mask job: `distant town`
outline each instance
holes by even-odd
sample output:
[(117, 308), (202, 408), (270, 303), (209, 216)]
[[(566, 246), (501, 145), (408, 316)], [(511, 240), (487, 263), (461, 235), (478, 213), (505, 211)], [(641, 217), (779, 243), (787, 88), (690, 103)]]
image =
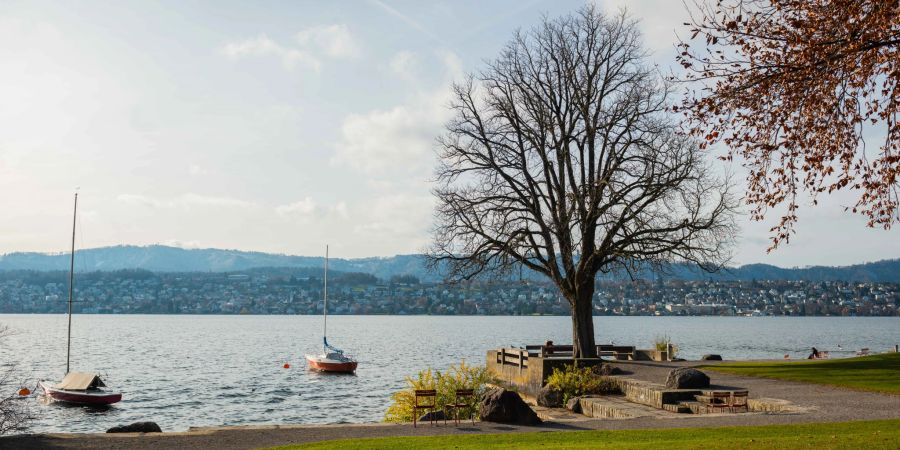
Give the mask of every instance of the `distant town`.
[[(900, 283), (857, 283), (833, 281), (691, 281), (658, 279), (653, 281), (599, 281), (594, 303), (594, 315), (632, 315), (803, 316), (900, 316)], [(76, 279), (74, 312), (90, 314), (320, 314), (323, 308), (322, 278), (311, 274), (315, 270), (293, 271), (256, 269), (245, 273), (156, 273), (143, 270), (127, 270), (81, 274)], [(413, 276), (397, 276), (384, 280), (362, 273), (339, 273), (329, 278), (329, 314), (447, 315), (569, 315), (569, 306), (550, 283), (531, 280), (456, 284), (424, 282)], [(0, 272), (0, 313), (65, 313), (68, 294), (67, 274), (59, 272)]]

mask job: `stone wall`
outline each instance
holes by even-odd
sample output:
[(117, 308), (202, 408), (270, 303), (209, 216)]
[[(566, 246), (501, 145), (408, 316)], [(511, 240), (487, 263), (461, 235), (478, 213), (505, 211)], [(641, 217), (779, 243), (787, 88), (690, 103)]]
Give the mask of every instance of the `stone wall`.
[(577, 359), (562, 357), (550, 357), (542, 358), (538, 356), (528, 356), (523, 368), (516, 364), (498, 362), (498, 350), (488, 350), (486, 356), (486, 367), (497, 377), (499, 382), (507, 387), (514, 388), (520, 392), (531, 397), (537, 396), (547, 379), (553, 372), (554, 368), (562, 370), (566, 367), (576, 363), (580, 367), (590, 367), (601, 364), (602, 360), (598, 358), (592, 359)]

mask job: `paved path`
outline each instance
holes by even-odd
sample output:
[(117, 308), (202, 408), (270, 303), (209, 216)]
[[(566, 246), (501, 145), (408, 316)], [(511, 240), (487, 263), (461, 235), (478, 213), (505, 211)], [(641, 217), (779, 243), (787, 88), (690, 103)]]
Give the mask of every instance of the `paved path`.
[[(393, 436), (463, 435), (467, 434), (606, 429), (630, 429), (785, 424), (900, 418), (900, 396), (860, 392), (818, 385), (745, 377), (708, 372), (713, 384), (750, 389), (751, 397), (764, 397), (784, 399), (807, 409), (804, 413), (759, 413), (702, 415), (672, 414), (671, 418), (645, 417), (630, 419), (594, 419), (562, 413), (550, 414), (554, 419), (539, 427), (526, 427), (484, 423), (438, 426), (425, 425), (414, 428), (409, 424), (365, 424), (349, 425), (206, 428), (180, 433), (107, 435), (103, 434), (65, 434), (31, 435), (0, 438), (0, 449), (34, 449), (38, 448), (61, 449), (149, 449), (190, 448), (246, 449), (347, 438)], [(662, 383), (673, 364), (647, 363), (619, 364), (632, 377)]]

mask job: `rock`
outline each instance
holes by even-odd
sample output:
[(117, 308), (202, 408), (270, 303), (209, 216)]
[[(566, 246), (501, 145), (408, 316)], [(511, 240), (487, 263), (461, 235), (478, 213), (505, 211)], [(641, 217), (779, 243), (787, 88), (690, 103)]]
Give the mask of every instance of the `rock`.
[(581, 397), (572, 397), (566, 404), (566, 409), (574, 413), (581, 413), (580, 398)]
[(699, 370), (691, 368), (678, 368), (669, 372), (665, 384), (666, 388), (673, 389), (694, 389), (707, 388), (710, 384), (710, 380), (708, 376)]
[(537, 403), (539, 406), (556, 408), (563, 406), (563, 394), (558, 390), (545, 386), (541, 390), (537, 398)]
[(537, 415), (521, 398), (516, 392), (511, 391), (501, 388), (494, 388), (483, 395), (480, 405), (480, 416), (482, 421), (526, 425), (533, 425), (540, 424), (541, 420)]
[(620, 368), (613, 366), (609, 364), (603, 364), (601, 365), (592, 367), (592, 372), (596, 375), (603, 376), (618, 375), (624, 373)]
[(152, 432), (162, 432), (161, 428), (154, 422), (146, 421), (148, 422), (136, 422), (128, 425), (124, 425), (113, 427), (107, 430), (107, 433), (124, 433), (139, 432), (143, 433)]
[(432, 411), (425, 414), (418, 418), (418, 422), (426, 422), (444, 420), (447, 418), (443, 410), (435, 410), (437, 411)]
[(706, 354), (701, 357), (701, 360), (708, 361), (713, 361), (711, 360), (717, 361), (721, 361), (722, 359), (721, 355), (715, 354)]

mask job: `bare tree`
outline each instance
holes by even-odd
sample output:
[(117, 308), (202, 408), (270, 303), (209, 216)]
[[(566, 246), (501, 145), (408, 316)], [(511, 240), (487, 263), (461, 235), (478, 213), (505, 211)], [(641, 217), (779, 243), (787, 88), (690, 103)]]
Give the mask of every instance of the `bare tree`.
[[(0, 410), (0, 435), (6, 434), (13, 431), (19, 431), (24, 430), (32, 419), (32, 415), (29, 408), (15, 392), (20, 385), (14, 380), (15, 370), (15, 366), (8, 362), (4, 363), (6, 367), (0, 375)], [(5, 338), (14, 334), (16, 332), (6, 325), (0, 324), (0, 343)]]
[(454, 86), (453, 109), (455, 114), (439, 141), (439, 164), (436, 170), (437, 217), (430, 257), (431, 264), (447, 266), (450, 279), (462, 280), (523, 266), (551, 278), (572, 307), (573, 342), (577, 358), (596, 356), (592, 316), (596, 274), (621, 268), (630, 272), (641, 264), (690, 261), (711, 269), (725, 263), (734, 226), (731, 212), (736, 204), (724, 180), (711, 175), (696, 142), (675, 133), (675, 126), (666, 113), (669, 89), (656, 71), (647, 66), (636, 25), (625, 13), (609, 18), (590, 5), (572, 15), (553, 20), (549, 19), (528, 32), (517, 32), (495, 61), (489, 62), (485, 70)]

